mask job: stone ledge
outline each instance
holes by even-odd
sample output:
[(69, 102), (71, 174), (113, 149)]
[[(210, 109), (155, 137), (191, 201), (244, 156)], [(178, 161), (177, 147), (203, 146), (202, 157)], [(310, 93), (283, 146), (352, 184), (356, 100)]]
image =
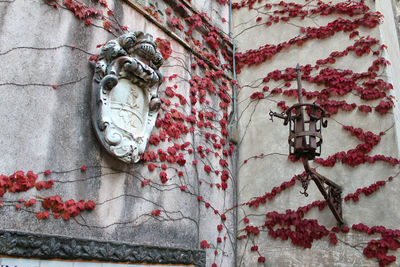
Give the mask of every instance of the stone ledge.
[(205, 267), (206, 257), (205, 251), (176, 248), (170, 248), (143, 246), (126, 243), (109, 241), (109, 242), (90, 239), (84, 239), (62, 236), (39, 234), (6, 230), (0, 230), (0, 255), (29, 258), (52, 259), (66, 259), (70, 260), (74, 259), (102, 261), (107, 262), (141, 263), (186, 264), (193, 265), (197, 267)]

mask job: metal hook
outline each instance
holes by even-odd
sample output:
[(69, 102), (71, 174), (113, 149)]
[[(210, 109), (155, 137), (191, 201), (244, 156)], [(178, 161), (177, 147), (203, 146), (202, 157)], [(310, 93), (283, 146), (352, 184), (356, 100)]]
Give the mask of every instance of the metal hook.
[(300, 194), (302, 194), (306, 197), (310, 196), (309, 195), (307, 192), (308, 187), (310, 180), (308, 172), (307, 175), (305, 179), (303, 179), (301, 175), (299, 175), (297, 176), (300, 181), (301, 181), (302, 185), (302, 186), (304, 190), (302, 193), (300, 190)]
[(306, 191), (306, 189), (304, 189), (304, 192), (299, 191), (300, 193), (301, 194), (302, 194), (306, 197), (310, 196), (309, 195)]
[(270, 117), (270, 120), (273, 122), (274, 113), (271, 109), (269, 113)]

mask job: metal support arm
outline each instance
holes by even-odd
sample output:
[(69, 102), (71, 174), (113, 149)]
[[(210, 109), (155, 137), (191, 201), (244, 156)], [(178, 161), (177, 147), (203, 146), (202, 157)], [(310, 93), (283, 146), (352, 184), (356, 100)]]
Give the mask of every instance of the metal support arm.
[(305, 178), (299, 176), (304, 190), (303, 194), (307, 197), (307, 189), (311, 180), (313, 180), (326, 201), (329, 207), (336, 219), (339, 225), (345, 224), (342, 217), (342, 187), (311, 169), (310, 169), (308, 161), (313, 159), (317, 156), (321, 156), (321, 150), (322, 138), (321, 129), (327, 126), (327, 121), (324, 119), (326, 112), (323, 108), (315, 103), (303, 103), (302, 98), (303, 89), (301, 82), (301, 69), (298, 63), (296, 67), (298, 90), (298, 103), (291, 106), (281, 113), (273, 112), (271, 109), (269, 113), (271, 121), (276, 117), (284, 120), (284, 125), (289, 125), (289, 135), (288, 139), (289, 147), (289, 155), (297, 160), (301, 158), (306, 172)]
[[(327, 202), (329, 207), (336, 219), (339, 225), (343, 225), (344, 221), (342, 215), (342, 200), (341, 196), (342, 190), (341, 186), (338, 185), (329, 179), (325, 177), (310, 169), (307, 159), (303, 159), (303, 164), (306, 171), (308, 175), (308, 179), (312, 179)], [(308, 187), (308, 182), (307, 185)]]

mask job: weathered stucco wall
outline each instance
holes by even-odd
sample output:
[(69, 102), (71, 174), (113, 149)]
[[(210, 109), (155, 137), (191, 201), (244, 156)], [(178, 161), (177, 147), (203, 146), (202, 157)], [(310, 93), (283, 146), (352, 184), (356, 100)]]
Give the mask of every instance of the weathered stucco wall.
[[(282, 78), (263, 83), (263, 79), (273, 70), (281, 70), (283, 75), (285, 68), (295, 68), (296, 64), (315, 66), (317, 60), (327, 58), (334, 51), (343, 51), (362, 36), (370, 36), (379, 40), (388, 47), (381, 54), (392, 63), (384, 69), (380, 69), (378, 77), (392, 84), (394, 89), (388, 93), (395, 96), (396, 107), (384, 116), (374, 110), (381, 100), (363, 101), (355, 90), (343, 96), (331, 95), (329, 99), (372, 106), (372, 113), (363, 113), (356, 109), (349, 111), (342, 110), (328, 118), (328, 127), (322, 130), (323, 140), (321, 157), (325, 159), (339, 151), (349, 151), (362, 142), (341, 127), (347, 125), (377, 134), (384, 132), (379, 143), (368, 155), (381, 155), (398, 158), (398, 100), (399, 84), (398, 77), (399, 47), (393, 11), (390, 1), (377, 1), (364, 1), (371, 8), (371, 12), (378, 11), (384, 15), (383, 22), (376, 28), (358, 27), (359, 35), (349, 40), (349, 35), (352, 31), (335, 31), (324, 38), (307, 40), (300, 46), (295, 44), (284, 48), (267, 60), (252, 66), (244, 65), (238, 79), (240, 85), (239, 98), (239, 131), (240, 129), (238, 186), (239, 203), (245, 203), (263, 195), (305, 170), (300, 162), (294, 163), (288, 159), (288, 126), (283, 126), (282, 120), (275, 119), (272, 123), (268, 114), (270, 110), (282, 112), (277, 103), (284, 100), (289, 107), (298, 101), (296, 97), (288, 97), (280, 93), (270, 94), (274, 88), (280, 88), (284, 91), (298, 88), (294, 78), (287, 86)], [(379, 266), (377, 259), (369, 259), (363, 254), (363, 250), (371, 239), (381, 239), (380, 235), (370, 236), (351, 230), (352, 225), (363, 223), (369, 227), (380, 225), (392, 229), (399, 229), (399, 220), (398, 167), (385, 162), (355, 164), (353, 167), (339, 161), (332, 167), (326, 167), (311, 161), (311, 167), (321, 174), (343, 187), (342, 197), (382, 180), (389, 182), (370, 196), (360, 195), (358, 202), (343, 201), (343, 214), (345, 225), (350, 227), (350, 233), (337, 233), (338, 242), (335, 246), (328, 235), (312, 243), (312, 248), (305, 248), (292, 244), (291, 239), (283, 241), (279, 238), (272, 238), (267, 227), (262, 227), (270, 218), (265, 215), (273, 210), (284, 216), (287, 209), (295, 210), (323, 198), (314, 183), (310, 182), (308, 199), (299, 193), (302, 189), (300, 181), (288, 189), (275, 191), (272, 201), (266, 200), (266, 204), (249, 207), (245, 205), (238, 210), (239, 234), (246, 235), (245, 227), (251, 225), (259, 228), (260, 234), (251, 234), (238, 242), (238, 266), (255, 266), (259, 257), (265, 257), (265, 266)], [(334, 11), (323, 16), (319, 13), (305, 15), (303, 19), (296, 15), (291, 16), (288, 21), (281, 20), (267, 27), (270, 16), (290, 17), (286, 14), (272, 13), (287, 7), (275, 5), (282, 1), (260, 1), (250, 9), (246, 6), (234, 11), (234, 35), (240, 52), (258, 49), (266, 44), (277, 45), (297, 36), (306, 36), (300, 29), (308, 27), (319, 29), (340, 18), (353, 20), (362, 16), (362, 12), (356, 12), (351, 16)], [(320, 70), (312, 69), (311, 76), (315, 77), (323, 68), (330, 67), (339, 71), (350, 69), (355, 73), (367, 72), (372, 62), (380, 56), (370, 54), (360, 57), (351, 52), (344, 56), (336, 58), (334, 64), (320, 65)], [(315, 219), (331, 233), (332, 227), (336, 226), (336, 220), (328, 208), (321, 211), (314, 207), (303, 219)], [(308, 92), (317, 91), (334, 86), (312, 84), (303, 79), (303, 88)], [(295, 232), (299, 219), (286, 225), (277, 223), (273, 229), (288, 228)], [(318, 4), (309, 2), (304, 9), (316, 8)], [(261, 91), (262, 100), (252, 94)], [(296, 1), (296, 4), (304, 5), (308, 1)], [(387, 254), (399, 256), (398, 252), (391, 251)], [(304, 101), (312, 103), (316, 98), (308, 100), (304, 96)], [(269, 92), (263, 91), (263, 86), (269, 86)], [(347, 1), (333, 1), (332, 5)], [(395, 177), (391, 182), (386, 179), (391, 176)], [(266, 3), (272, 5), (269, 9), (265, 8)], [(378, 50), (377, 45), (372, 51)], [(357, 84), (362, 86), (361, 80)]]
[[(207, 250), (207, 267), (216, 262), (220, 266), (234, 266), (233, 249), (235, 245), (234, 228), (234, 217), (227, 214), (227, 220), (221, 220), (221, 213), (234, 205), (232, 175), (227, 182), (228, 187), (225, 191), (215, 185), (221, 183), (220, 175), (224, 167), (218, 163), (225, 158), (230, 165), (230, 157), (223, 156), (222, 150), (229, 148), (229, 141), (219, 133), (223, 113), (218, 106), (219, 102), (215, 94), (204, 91), (207, 103), (192, 104), (189, 98), (190, 79), (194, 76), (204, 77), (205, 69), (190, 65), (196, 65), (193, 53), (167, 34), (125, 1), (108, 1), (109, 9), (114, 11), (112, 18), (131, 31), (140, 30), (171, 42), (172, 53), (161, 69), (166, 80), (158, 91), (165, 100), (161, 109), (160, 119), (173, 112), (174, 108), (184, 116), (182, 123), (193, 130), (175, 139), (167, 135), (167, 140), (158, 146), (150, 145), (149, 150), (167, 149), (175, 144), (189, 143), (186, 149), (181, 149), (187, 164), (183, 166), (155, 160), (156, 171), (150, 172), (148, 166), (151, 162), (134, 164), (129, 166), (114, 159), (101, 148), (95, 137), (90, 120), (90, 93), (94, 67), (94, 63), (88, 61), (90, 55), (98, 54), (100, 49), (95, 47), (115, 38), (105, 27), (101, 19), (93, 19), (92, 25), (87, 26), (62, 5), (58, 8), (52, 7), (53, 1), (31, 0), (0, 1), (0, 88), (2, 96), (0, 102), (0, 134), (1, 154), (0, 169), (2, 174), (9, 175), (18, 170), (26, 171), (31, 170), (39, 174), (38, 180), (55, 180), (53, 188), (39, 191), (35, 189), (19, 193), (6, 192), (2, 199), (0, 228), (84, 238), (121, 241), (144, 245), (198, 249), (203, 239), (212, 245)], [(43, 211), (40, 203), (44, 197), (59, 195), (63, 200), (76, 199), (93, 200), (97, 205), (93, 212), (85, 212), (67, 221), (52, 218), (37, 220), (34, 213)], [(184, 119), (193, 114), (192, 110), (214, 113), (213, 119), (201, 119), (213, 126), (196, 128), (197, 117), (192, 125)], [(167, 97), (165, 92), (167, 85), (186, 99), (188, 104), (181, 104), (178, 97)], [(215, 142), (225, 139), (220, 148), (213, 148), (214, 141), (207, 141), (204, 136), (205, 132), (216, 133)], [(26, 209), (22, 201), (20, 209), (15, 209), (19, 199), (37, 199), (37, 204)], [(160, 0), (156, 5), (165, 14), (159, 17), (160, 23), (166, 25), (167, 16), (164, 9), (170, 6)], [(165, 184), (160, 181), (160, 171), (165, 171), (169, 179)], [(203, 154), (198, 151), (198, 146), (213, 150)], [(211, 174), (204, 173), (204, 165), (212, 166)], [(85, 3), (101, 9), (100, 5), (87, 1)], [(138, 1), (138, 5), (147, 6), (150, 2)], [(227, 7), (219, 7), (219, 12), (226, 13)], [(51, 170), (51, 175), (44, 176), (44, 170)], [(154, 128), (153, 133), (158, 135), (161, 128)], [(218, 78), (215, 82), (216, 90), (221, 83)], [(86, 172), (79, 170), (83, 165), (87, 166)], [(162, 162), (166, 164), (167, 170), (161, 169)], [(224, 225), (223, 229), (217, 230), (219, 224)], [(186, 35), (175, 30), (180, 37)], [(158, 216), (151, 213), (160, 210)], [(208, 7), (205, 2), (199, 6)], [(217, 243), (217, 236), (223, 241)], [(164, 104), (170, 100), (171, 106)], [(191, 163), (198, 160), (197, 166)], [(105, 15), (108, 9), (102, 9)], [(182, 170), (183, 176), (177, 175)]]
[[(2, 93), (0, 100), (0, 137), (1, 151), (0, 172), (8, 176), (19, 170), (33, 170), (42, 181), (54, 180), (53, 188), (46, 190), (31, 189), (15, 193), (2, 183), (0, 188), (7, 191), (0, 199), (1, 230), (14, 230), (57, 235), (129, 242), (135, 244), (194, 249), (203, 248), (207, 253), (207, 266), (378, 266), (378, 259), (364, 256), (362, 251), (372, 239), (382, 240), (381, 234), (368, 235), (350, 228), (361, 222), (369, 227), (381, 225), (389, 229), (399, 229), (398, 187), (399, 115), (398, 105), (399, 85), (399, 46), (392, 4), (382, 0), (365, 0), (368, 10), (359, 2), (349, 2), (359, 8), (339, 10), (334, 5), (333, 12), (309, 14), (302, 19), (295, 11), (289, 18), (266, 25), (272, 16), (288, 17), (272, 11), (285, 8), (283, 1), (246, 1), (247, 5), (234, 11), (234, 34), (238, 47), (238, 122), (239, 136), (237, 145), (232, 144), (227, 132), (231, 109), (230, 56), (232, 45), (228, 39), (228, 5), (222, 1), (140, 1), (122, 0), (108, 1), (108, 9), (87, 0), (85, 5), (103, 10), (105, 18), (97, 17), (91, 21), (79, 20), (62, 2), (34, 0), (0, 1), (0, 89)], [(90, 121), (90, 92), (94, 67), (88, 58), (99, 53), (97, 46), (103, 44), (119, 35), (115, 27), (127, 26), (130, 31), (141, 30), (171, 43), (172, 53), (160, 70), (166, 78), (159, 91), (163, 104), (150, 148), (158, 158), (127, 166), (106, 153), (96, 140)], [(280, 78), (262, 81), (270, 72), (307, 64), (312, 66), (311, 76), (316, 75), (328, 67), (339, 72), (350, 70), (354, 73), (366, 73), (373, 61), (383, 56), (392, 63), (379, 65), (377, 76), (366, 79), (378, 81), (372, 93), (383, 92), (394, 97), (395, 106), (385, 114), (378, 112), (381, 100), (390, 101), (386, 96), (367, 101), (355, 89), (340, 96), (331, 92), (325, 105), (331, 115), (323, 132), (322, 158), (326, 159), (340, 151), (346, 152), (344, 161), (337, 160), (331, 168), (310, 161), (315, 170), (343, 187), (342, 198), (360, 189), (370, 195), (359, 194), (359, 201), (347, 200), (343, 202), (343, 217), (350, 230), (336, 233), (336, 222), (329, 209), (311, 208), (304, 218), (295, 212), (288, 212), (323, 198), (312, 181), (308, 189), (309, 197), (300, 194), (301, 184), (287, 182), (304, 171), (302, 163), (289, 161), (287, 142), (288, 130), (279, 119), (269, 120), (269, 110), (281, 111), (277, 104), (291, 106), (297, 99), (274, 89), (297, 89), (294, 77), (286, 81)], [(94, 200), (96, 208), (68, 220), (54, 219), (52, 211), (48, 219), (38, 220), (35, 215), (44, 210), (41, 204), (44, 198), (59, 195), (63, 200)], [(265, 225), (267, 213), (278, 212), (288, 225), (278, 223), (271, 229), (286, 228), (287, 232), (299, 234), (315, 232), (318, 227), (325, 229), (322, 239), (312, 241), (312, 248), (303, 248), (307, 235), (298, 237), (297, 241), (272, 238), (270, 229)], [(302, 44), (277, 49), (266, 61), (261, 61), (262, 51), (252, 54), (262, 62), (250, 66), (244, 59), (245, 52), (268, 44), (276, 45), (310, 32), (312, 28), (327, 36), (306, 39)], [(374, 18), (377, 10), (385, 16), (377, 27), (356, 26), (351, 32), (321, 28), (338, 19), (355, 20), (370, 12)], [(316, 63), (319, 59), (325, 59), (334, 51), (343, 51), (362, 37), (377, 38), (380, 43), (370, 45), (356, 56), (353, 49), (328, 64)], [(348, 73), (335, 85), (325, 79), (324, 84), (303, 80), (303, 87), (308, 92), (339, 87), (352, 79)], [(370, 137), (359, 140), (343, 129), (343, 125), (361, 129)], [(176, 164), (173, 151), (167, 151), (175, 145), (176, 155), (182, 153), (185, 164)], [(372, 144), (372, 150), (360, 156), (360, 143)], [(299, 0), (309, 10), (322, 4)], [(384, 155), (373, 163), (356, 163), (361, 159), (373, 160), (375, 155)], [(365, 80), (359, 79), (353, 85), (366, 90)], [(370, 106), (371, 112), (362, 112), (356, 108), (362, 105)], [(383, 80), (393, 85), (393, 90), (385, 91)], [(23, 204), (33, 198), (37, 203), (29, 208)], [(239, 151), (237, 181), (235, 152)], [(170, 156), (170, 162), (159, 157), (164, 152)], [(160, 180), (162, 171), (167, 174), (168, 181)], [(399, 255), (398, 251), (389, 251), (388, 255)], [(308, 230), (295, 229), (308, 224)], [(335, 113), (334, 104), (342, 107)], [(338, 73), (333, 73), (330, 79), (335, 80)], [(61, 5), (57, 8), (51, 6), (56, 2)], [(182, 127), (178, 132), (171, 126)], [(333, 1), (332, 5), (346, 1)]]

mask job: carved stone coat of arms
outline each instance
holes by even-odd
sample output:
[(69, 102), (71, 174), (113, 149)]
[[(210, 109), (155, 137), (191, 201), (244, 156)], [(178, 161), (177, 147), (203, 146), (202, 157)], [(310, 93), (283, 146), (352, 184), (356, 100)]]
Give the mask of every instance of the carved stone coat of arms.
[(156, 120), (161, 103), (158, 94), (158, 88), (162, 81), (162, 76), (159, 69), (163, 62), (162, 54), (157, 50), (157, 45), (150, 34), (145, 34), (139, 30), (133, 33), (125, 34), (109, 42), (102, 47), (96, 66), (93, 80), (91, 104), (92, 122), (95, 132), (100, 142), (107, 152), (118, 159), (128, 164), (138, 162), (141, 154), (145, 151), (150, 134)]

